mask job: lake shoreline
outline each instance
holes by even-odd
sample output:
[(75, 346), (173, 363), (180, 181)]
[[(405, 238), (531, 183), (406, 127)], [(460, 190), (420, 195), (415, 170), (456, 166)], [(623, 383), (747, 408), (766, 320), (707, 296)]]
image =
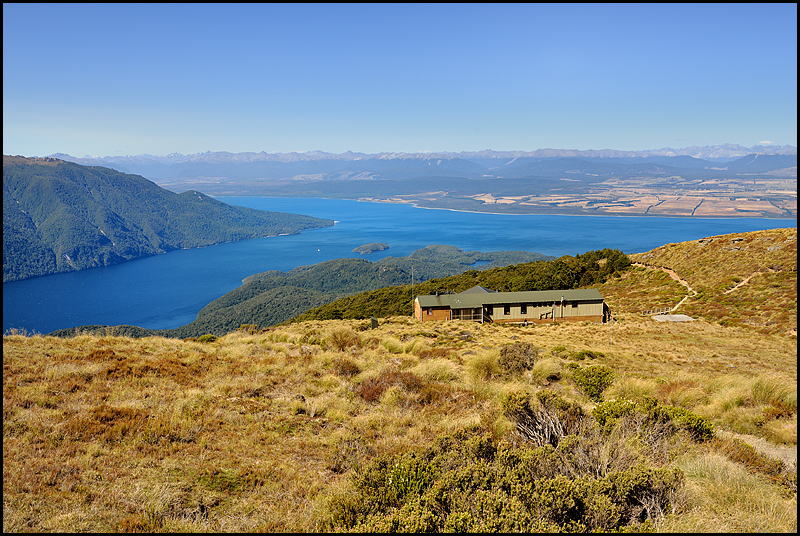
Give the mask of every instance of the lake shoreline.
[(420, 209), (445, 211), (472, 214), (485, 214), (503, 216), (554, 216), (587, 217), (640, 218), (664, 218), (710, 220), (746, 220), (761, 219), (785, 221), (794, 221), (796, 226), (797, 217), (789, 218), (759, 214), (734, 216), (728, 215), (692, 215), (643, 213), (629, 214), (622, 214), (614, 212), (599, 212), (589, 213), (564, 211), (566, 210), (521, 212), (497, 212), (486, 210), (472, 210), (433, 206), (424, 206), (417, 201), (405, 200), (366, 198), (312, 197), (296, 197), (288, 196), (282, 197), (262, 196), (210, 195), (216, 199), (221, 200), (228, 198), (239, 198), (243, 197), (269, 199), (292, 199), (296, 200), (309, 199), (316, 199), (334, 201), (350, 201), (364, 203), (399, 205), (405, 205)]

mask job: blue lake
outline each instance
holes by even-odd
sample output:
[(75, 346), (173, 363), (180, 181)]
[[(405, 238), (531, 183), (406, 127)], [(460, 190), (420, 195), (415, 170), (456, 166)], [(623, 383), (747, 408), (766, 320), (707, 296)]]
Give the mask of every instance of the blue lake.
[[(629, 253), (645, 252), (663, 244), (697, 239), (721, 234), (797, 226), (797, 219), (713, 219), (489, 214), (423, 209), (404, 204), (364, 203), (350, 200), (291, 198), (228, 197), (219, 199), (231, 204), (266, 210), (303, 214), (337, 220), (334, 227), (307, 231), (294, 235), (251, 240), (196, 249), (176, 251), (112, 266), (3, 284), (3, 332), (15, 328), (41, 333), (82, 325), (133, 325), (156, 329), (175, 328), (193, 321), (202, 307), (240, 285), (246, 276), (270, 270), (286, 270), (337, 258), (354, 257), (375, 261), (388, 256), (406, 256), (415, 250), (431, 244), (450, 244), (467, 251), (531, 251), (553, 256), (572, 255), (596, 249), (613, 248)], [(351, 249), (372, 242), (387, 242), (389, 249), (363, 257)]]

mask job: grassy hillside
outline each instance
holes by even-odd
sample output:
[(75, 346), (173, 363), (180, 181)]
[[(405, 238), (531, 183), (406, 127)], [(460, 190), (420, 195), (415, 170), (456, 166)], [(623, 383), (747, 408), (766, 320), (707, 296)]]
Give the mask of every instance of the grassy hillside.
[[(66, 338), (5, 334), (3, 341), (3, 525), (5, 531), (239, 531), (408, 530), (447, 531), (625, 530), (671, 532), (796, 532), (797, 336), (746, 321), (735, 325), (700, 313), (694, 323), (660, 323), (640, 314), (640, 308), (675, 304), (691, 293), (661, 270), (635, 267), (606, 284), (604, 292), (615, 310), (615, 324), (484, 325), (467, 322), (419, 323), (406, 316), (381, 317), (375, 330), (368, 320), (314, 320), (196, 340), (87, 335)], [(768, 285), (777, 296), (796, 294), (791, 282), (779, 278)], [(714, 288), (698, 267), (691, 286)], [(720, 249), (715, 261), (731, 264), (735, 250)], [(782, 235), (765, 248), (791, 243)]]
[[(649, 252), (629, 256), (633, 262), (644, 265), (648, 274), (653, 267), (661, 270), (659, 277), (664, 280), (665, 269), (674, 272), (684, 283), (682, 292), (686, 299), (676, 311), (694, 317), (700, 317), (727, 325), (753, 326), (760, 332), (785, 332), (797, 329), (797, 228), (771, 230), (715, 236), (695, 241), (664, 245)], [(668, 285), (675, 288), (675, 284), (659, 286), (659, 291), (667, 293), (662, 298), (630, 301), (626, 289), (628, 279), (623, 279), (617, 287), (608, 286), (606, 290), (611, 294), (617, 293), (628, 308), (644, 310), (655, 307), (677, 305), (676, 295), (667, 290)], [(630, 276), (639, 277), (645, 275), (640, 270)]]
[[(234, 333), (209, 343), (171, 339), (81, 336), (70, 338), (4, 336), (4, 526), (6, 530), (123, 531), (311, 531), (394, 522), (392, 506), (425, 509), (438, 485), (467, 502), (451, 505), (437, 527), (460, 520), (475, 531), (481, 519), (498, 530), (509, 529), (485, 512), (468, 514), (467, 503), (482, 497), (504, 513), (503, 502), (517, 506), (502, 460), (517, 457), (536, 467), (540, 487), (580, 495), (582, 503), (559, 513), (540, 503), (537, 511), (561, 528), (630, 526), (614, 512), (621, 511), (662, 531), (795, 531), (796, 518), (796, 469), (777, 459), (796, 456), (796, 340), (705, 322), (671, 325), (623, 314), (612, 335), (608, 326), (588, 324), (515, 327), (454, 322), (421, 325), (401, 316), (382, 320), (378, 330), (365, 330), (365, 321), (305, 322), (259, 334)], [(525, 415), (556, 416), (565, 427), (571, 418), (537, 400), (540, 392), (556, 392), (580, 419), (582, 440), (558, 436), (558, 446), (546, 446), (525, 428)], [(614, 377), (599, 399), (633, 401), (637, 409), (604, 432), (592, 412), (598, 406), (579, 385), (580, 373), (603, 365)], [(654, 419), (646, 408), (655, 401), (661, 407), (676, 406), (714, 423), (715, 439), (692, 439), (692, 430), (679, 419)], [(599, 492), (631, 478), (643, 479), (642, 492), (654, 502), (647, 512), (629, 494), (621, 498)], [(364, 478), (394, 496), (368, 520)], [(519, 343), (531, 343), (533, 363), (513, 370), (503, 349)], [(765, 458), (725, 431), (769, 440)], [(394, 467), (400, 467), (409, 488), (387, 489)], [(505, 411), (518, 392), (529, 395), (528, 410)], [(451, 487), (480, 468), (484, 483), (467, 480), (459, 492)], [(421, 447), (426, 466), (420, 467), (411, 454)], [(597, 495), (582, 496), (574, 486), (597, 489)], [(594, 498), (605, 506), (596, 512), (584, 504)], [(456, 448), (462, 444), (478, 451), (462, 452)]]
[(299, 232), (300, 230), (333, 225), (332, 220), (231, 206), (193, 190), (176, 195), (139, 176), (121, 173), (107, 168), (83, 166), (51, 158), (26, 158), (3, 155), (3, 282), (56, 273), (115, 264), (136, 258), (178, 249), (205, 246), (225, 242)]

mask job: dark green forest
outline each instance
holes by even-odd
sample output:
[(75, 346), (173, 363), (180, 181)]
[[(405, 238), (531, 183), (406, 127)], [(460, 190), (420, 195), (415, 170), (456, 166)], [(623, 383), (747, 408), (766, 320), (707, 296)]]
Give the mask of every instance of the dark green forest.
[(178, 249), (192, 248), (248, 239), (296, 233), (302, 230), (333, 225), (333, 220), (230, 206), (196, 191), (173, 193), (140, 176), (121, 173), (107, 168), (83, 166), (54, 159), (34, 159), (3, 156), (3, 282), (69, 271), (104, 266)]

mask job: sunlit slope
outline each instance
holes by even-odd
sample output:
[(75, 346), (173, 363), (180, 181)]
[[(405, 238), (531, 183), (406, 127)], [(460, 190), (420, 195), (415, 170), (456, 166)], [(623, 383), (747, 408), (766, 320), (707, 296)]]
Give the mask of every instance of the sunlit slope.
[(785, 332), (796, 329), (797, 317), (797, 228), (779, 229), (713, 236), (698, 240), (665, 245), (648, 252), (630, 255), (631, 260), (645, 268), (635, 268), (618, 281), (605, 285), (605, 295), (622, 310), (633, 312), (680, 305), (674, 312), (707, 319), (725, 324), (755, 327), (764, 332)]

